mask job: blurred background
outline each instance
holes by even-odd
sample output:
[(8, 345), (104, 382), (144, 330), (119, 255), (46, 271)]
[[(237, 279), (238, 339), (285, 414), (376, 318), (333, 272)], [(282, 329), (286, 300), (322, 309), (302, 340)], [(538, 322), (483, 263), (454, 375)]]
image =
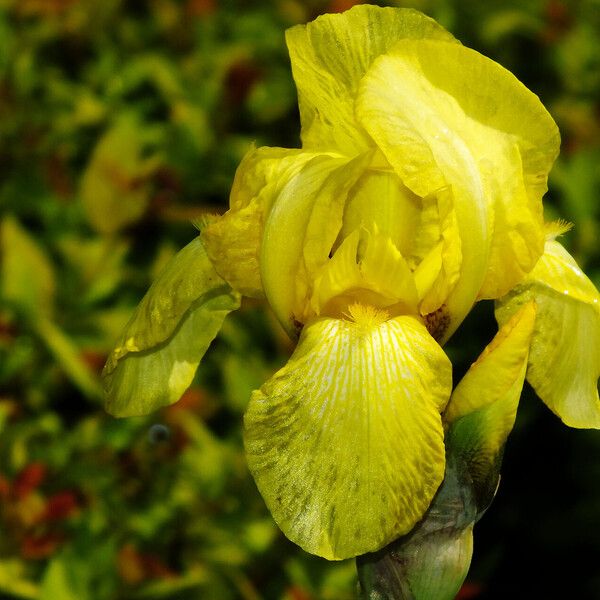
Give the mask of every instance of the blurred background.
[[(135, 306), (165, 262), (197, 233), (190, 222), (208, 212), (224, 212), (235, 168), (250, 144), (299, 146), (299, 119), (284, 38), (285, 28), (356, 4), (349, 0), (180, 0), (0, 0), (0, 599), (81, 600), (146, 599), (341, 600), (355, 597), (354, 562), (331, 563), (305, 554), (278, 533), (248, 473), (242, 450), (241, 419), (249, 394), (283, 363), (292, 348), (270, 314), (260, 304), (249, 302), (231, 316), (203, 362), (193, 384), (178, 404), (145, 418), (117, 420), (103, 413), (98, 377), (109, 350)], [(514, 598), (600, 598), (600, 432), (568, 430), (526, 389), (506, 452), (501, 485), (495, 502), (475, 530), (475, 556), (461, 599)], [(416, 7), (438, 20), (466, 44), (499, 61), (539, 95), (561, 127), (562, 153), (552, 174), (546, 205), (547, 219), (563, 217), (576, 225), (562, 240), (598, 285), (600, 276), (600, 0), (417, 0), (386, 4)], [(492, 305), (480, 303), (448, 347), (459, 377), (495, 333)]]

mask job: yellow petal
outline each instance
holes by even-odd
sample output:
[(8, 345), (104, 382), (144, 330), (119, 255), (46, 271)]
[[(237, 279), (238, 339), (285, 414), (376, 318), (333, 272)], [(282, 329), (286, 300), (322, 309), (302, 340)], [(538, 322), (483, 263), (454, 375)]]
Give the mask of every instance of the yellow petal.
[(198, 237), (176, 255), (168, 264), (141, 301), (108, 359), (103, 374), (107, 411), (116, 416), (129, 416), (146, 414), (160, 407), (176, 402), (191, 383), (200, 360), (217, 334), (227, 314), (239, 307), (239, 297), (215, 271)]
[(600, 297), (597, 289), (579, 268), (575, 261), (557, 241), (547, 241), (545, 248), (545, 253), (525, 281), (497, 303), (496, 318), (501, 325), (523, 304), (533, 298), (538, 306), (538, 314), (532, 339), (527, 378), (541, 399), (569, 426), (580, 428), (600, 428), (600, 402), (598, 394), (597, 382), (600, 375)]
[(342, 230), (340, 232), (340, 241), (349, 235), (354, 231), (362, 227), (372, 230), (375, 225), (379, 232), (389, 237), (404, 257), (409, 256), (420, 217), (421, 209), (421, 200), (403, 185), (396, 173), (392, 171), (390, 166), (390, 171), (378, 170), (370, 167), (359, 179), (349, 194), (344, 213)]
[(295, 322), (305, 320), (305, 311), (311, 292), (315, 273), (329, 260), (329, 255), (341, 228), (343, 211), (348, 192), (363, 172), (370, 159), (370, 155), (366, 154), (351, 160), (340, 156), (323, 155), (313, 158), (296, 174), (287, 180), (277, 197), (266, 221), (260, 259), (261, 276), (267, 299), (284, 328), (290, 335), (295, 336)]
[(516, 409), (526, 370), (530, 343), (536, 315), (536, 304), (530, 301), (526, 304), (504, 324), (493, 340), (485, 349), (456, 387), (444, 415), (444, 420), (449, 424), (466, 415), (490, 405), (506, 397), (508, 391), (516, 386), (520, 390), (511, 401)]
[(541, 252), (543, 243), (541, 197), (546, 188), (547, 174), (558, 151), (559, 136), (556, 126), (537, 98), (502, 67), (474, 51), (456, 44), (426, 40), (415, 40), (410, 42), (401, 41), (385, 55), (375, 61), (360, 84), (356, 107), (358, 118), (406, 184), (417, 195), (424, 197), (448, 186), (452, 189), (463, 254), (460, 285), (456, 285), (448, 301), (448, 308), (452, 321), (447, 337), (458, 325), (478, 297), (492, 297), (508, 290), (532, 268)]
[(405, 316), (385, 321), (386, 315), (370, 307), (356, 305), (349, 310), (355, 321), (324, 318), (317, 319), (304, 328), (298, 347), (286, 366), (252, 396), (245, 419), (245, 440), (248, 462), (257, 484), (275, 520), (289, 538), (309, 552), (330, 559), (342, 559), (374, 551), (410, 530), (426, 510), (443, 477), (445, 459), (440, 414), (448, 399), (451, 387), (451, 366), (446, 356), (418, 320)]
[(513, 427), (527, 367), (530, 343), (535, 321), (536, 307), (534, 302), (529, 302), (518, 311), (501, 329), (456, 387), (443, 417), (447, 427), (446, 442), (447, 452), (466, 466), (472, 480), (479, 511), (485, 510), (493, 497), (498, 483), (500, 463), (506, 439)]
[(443, 188), (434, 196), (428, 196), (422, 199), (423, 208), (413, 248), (413, 260), (417, 265), (414, 274), (419, 297), (421, 314), (426, 315), (438, 310), (446, 301), (459, 279), (462, 257), (460, 233), (453, 205), (453, 198), (449, 188)]
[(330, 316), (339, 316), (346, 311), (348, 305), (357, 302), (369, 303), (381, 308), (395, 307), (394, 313), (416, 314), (417, 294), (413, 276), (406, 262), (390, 238), (380, 233), (374, 225), (374, 231), (356, 230), (345, 239), (335, 252), (333, 256), (319, 271), (315, 278), (311, 304), (315, 314), (326, 314)]
[(291, 60), (293, 75), (298, 89), (303, 147), (334, 150), (350, 153), (361, 153), (373, 144), (354, 118), (354, 102), (358, 83), (375, 58), (384, 53), (399, 40), (430, 38), (450, 41), (455, 39), (433, 20), (418, 12), (410, 9), (381, 8), (363, 4), (341, 14), (323, 15), (310, 23), (294, 27), (285, 32)]
[(260, 251), (265, 219), (282, 186), (290, 179), (294, 177), (315, 154), (291, 149), (262, 147), (248, 152), (238, 167), (230, 195), (230, 210), (221, 217), (213, 220), (203, 228), (202, 239), (210, 258), (219, 274), (235, 289), (246, 296), (261, 297), (263, 293), (259, 262)]

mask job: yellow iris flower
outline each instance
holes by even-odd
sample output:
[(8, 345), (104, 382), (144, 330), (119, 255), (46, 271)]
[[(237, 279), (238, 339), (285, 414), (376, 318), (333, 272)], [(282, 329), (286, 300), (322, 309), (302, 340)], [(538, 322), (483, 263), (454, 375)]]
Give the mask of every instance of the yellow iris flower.
[[(147, 294), (108, 361), (104, 374), (109, 410), (118, 415), (140, 414), (177, 400), (190, 383), (200, 359), (241, 295), (265, 298), (297, 346), (288, 363), (252, 395), (245, 418), (245, 441), (249, 467), (272, 514), (286, 535), (309, 552), (336, 560), (374, 551), (411, 530), (423, 516), (445, 475), (445, 438), (462, 436), (474, 414), (486, 441), (473, 463), (475, 477), (497, 454), (512, 426), (525, 375), (542, 399), (568, 426), (599, 428), (600, 320), (597, 291), (543, 222), (542, 197), (561, 142), (556, 125), (537, 97), (503, 67), (461, 44), (433, 20), (416, 11), (361, 5), (339, 15), (326, 15), (286, 33), (299, 99), (302, 130), (302, 149), (252, 148), (238, 167), (227, 213), (208, 222), (199, 236), (179, 254)], [(480, 299), (496, 299), (500, 332), (452, 393), (451, 363), (441, 347)]]

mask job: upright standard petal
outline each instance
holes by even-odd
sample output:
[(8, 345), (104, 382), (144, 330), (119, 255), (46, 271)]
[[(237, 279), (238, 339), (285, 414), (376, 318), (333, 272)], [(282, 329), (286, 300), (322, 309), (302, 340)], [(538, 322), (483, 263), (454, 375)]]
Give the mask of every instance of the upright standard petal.
[(360, 153), (372, 146), (372, 142), (354, 117), (354, 102), (359, 82), (374, 60), (398, 41), (404, 39), (434, 39), (453, 41), (453, 36), (430, 18), (412, 9), (384, 8), (367, 5), (359, 5), (341, 14), (326, 14), (305, 25), (300, 25), (287, 30), (286, 35), (292, 66), (292, 71), (298, 90), (303, 147), (335, 150), (351, 153)]
[(498, 297), (524, 278), (542, 253), (543, 241), (541, 197), (546, 188), (547, 175), (558, 151), (559, 137), (556, 125), (537, 98), (500, 65), (463, 46), (439, 41), (416, 40), (400, 42), (373, 63), (360, 84), (356, 107), (357, 116), (408, 187), (422, 198), (448, 186), (452, 190), (463, 255), (460, 285), (456, 285), (448, 300), (448, 310), (453, 321), (446, 337), (456, 328), (477, 298)]
[(600, 428), (600, 403), (597, 384), (600, 373), (600, 294), (566, 250), (557, 241), (547, 241), (544, 254), (526, 280), (497, 303), (496, 318), (500, 324), (504, 323), (525, 303), (532, 299), (538, 304), (538, 312), (530, 350), (527, 378), (539, 397), (569, 426), (580, 428)]
[(506, 439), (513, 427), (526, 372), (530, 343), (536, 317), (536, 304), (530, 301), (508, 320), (456, 387), (443, 416), (447, 428), (446, 439), (447, 452), (466, 466), (472, 481), (479, 512), (485, 510), (493, 498), (498, 483), (500, 464)]
[(287, 365), (252, 396), (245, 418), (245, 442), (248, 462), (259, 489), (276, 521), (287, 536), (306, 550), (329, 559), (342, 559), (374, 551), (410, 530), (423, 515), (443, 478), (444, 468), (443, 433), (440, 416), (451, 391), (451, 365), (443, 351), (417, 319), (405, 316), (387, 320), (385, 312), (355, 304), (349, 311), (349, 320), (320, 318), (305, 326), (297, 348)]
[(199, 238), (196, 238), (175, 256), (144, 296), (108, 359), (103, 374), (107, 411), (116, 416), (129, 416), (146, 414), (162, 406), (176, 402), (191, 383), (199, 362), (219, 330), (226, 315), (239, 307), (239, 297), (215, 271)]

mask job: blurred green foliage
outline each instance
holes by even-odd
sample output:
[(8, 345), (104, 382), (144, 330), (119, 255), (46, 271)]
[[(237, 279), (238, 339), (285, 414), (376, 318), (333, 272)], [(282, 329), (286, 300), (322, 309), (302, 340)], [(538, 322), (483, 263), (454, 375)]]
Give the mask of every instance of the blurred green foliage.
[[(191, 222), (206, 213), (224, 211), (235, 168), (250, 144), (296, 146), (300, 140), (296, 98), (283, 37), (284, 28), (326, 12), (350, 8), (351, 0), (180, 0), (0, 0), (0, 480), (0, 598), (99, 600), (119, 598), (341, 600), (354, 596), (355, 574), (353, 562), (331, 563), (307, 555), (281, 537), (244, 466), (240, 421), (250, 392), (283, 363), (291, 348), (271, 315), (250, 301), (227, 322), (181, 402), (150, 417), (116, 420), (103, 412), (98, 377), (107, 354), (137, 302), (166, 261), (196, 234)], [(595, 561), (600, 552), (600, 435), (567, 430), (527, 392), (508, 446), (499, 497), (476, 530), (475, 561), (461, 598), (558, 597), (600, 598), (600, 575)], [(501, 62), (539, 95), (557, 121), (563, 136), (562, 154), (552, 174), (546, 210), (548, 220), (560, 216), (577, 224), (565, 241), (597, 284), (600, 278), (600, 0), (418, 0), (388, 4), (417, 7), (441, 22), (466, 44)], [(458, 378), (494, 334), (491, 306), (479, 305), (449, 346)]]

